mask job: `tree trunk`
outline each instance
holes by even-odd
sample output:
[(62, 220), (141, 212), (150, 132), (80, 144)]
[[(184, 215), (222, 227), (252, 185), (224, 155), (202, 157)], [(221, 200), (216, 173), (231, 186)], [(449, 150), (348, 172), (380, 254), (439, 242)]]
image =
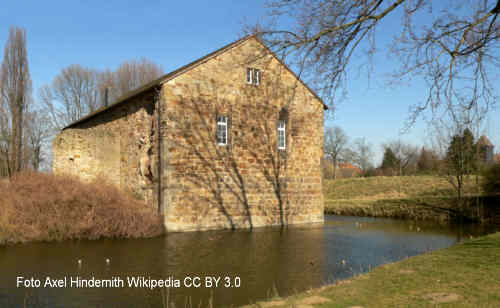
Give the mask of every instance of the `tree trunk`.
[(12, 125), (11, 148), (11, 175), (21, 171), (22, 155), (22, 121), (23, 115), (22, 108), (17, 108), (17, 105), (14, 111), (13, 110)]

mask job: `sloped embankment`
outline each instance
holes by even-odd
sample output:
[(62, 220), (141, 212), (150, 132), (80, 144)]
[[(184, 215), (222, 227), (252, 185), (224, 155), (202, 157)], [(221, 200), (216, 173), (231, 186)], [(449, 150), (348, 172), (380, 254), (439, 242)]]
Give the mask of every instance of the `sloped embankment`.
[(83, 183), (75, 178), (42, 173), (22, 173), (0, 183), (0, 195), (2, 196), (0, 216), (0, 243), (16, 243), (34, 241), (45, 241), (75, 239), (122, 238), (128, 238), (151, 237), (163, 233), (163, 224), (155, 209), (149, 208), (143, 203), (112, 186), (97, 180), (91, 183)]

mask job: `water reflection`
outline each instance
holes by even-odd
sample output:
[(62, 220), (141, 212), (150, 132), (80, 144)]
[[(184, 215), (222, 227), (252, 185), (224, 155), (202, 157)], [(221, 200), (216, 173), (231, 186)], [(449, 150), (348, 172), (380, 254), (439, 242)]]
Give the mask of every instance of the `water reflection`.
[[(246, 304), (264, 298), (277, 291), (281, 295), (285, 295), (363, 272), (378, 265), (421, 253), (425, 251), (449, 246), (471, 234), (478, 235), (491, 230), (482, 230), (472, 226), (447, 226), (383, 219), (328, 216), (324, 225), (284, 228), (263, 228), (252, 231), (222, 231), (170, 234), (164, 237), (145, 240), (110, 240), (50, 243), (38, 243), (0, 248), (0, 307), (22, 306), (26, 299), (29, 306), (44, 307), (135, 307), (140, 306), (161, 307), (167, 296), (179, 306), (184, 306), (185, 301), (190, 300), (196, 308), (200, 302), (205, 307), (212, 298), (215, 307)], [(126, 277), (141, 277), (156, 279), (180, 279), (181, 288), (159, 289), (151, 290), (147, 288), (38, 288), (32, 289), (16, 288), (16, 276), (32, 277), (43, 280), (49, 276), (53, 279), (75, 277), (103, 279), (118, 277), (126, 281)], [(202, 286), (198, 288), (183, 286), (184, 277), (200, 277)], [(222, 277), (217, 288), (204, 288), (204, 277)], [(224, 287), (224, 277), (229, 277), (231, 287)], [(241, 286), (236, 288), (236, 277), (240, 278)]]
[(429, 251), (450, 246), (467, 238), (494, 232), (497, 228), (493, 226), (440, 224), (433, 222), (420, 222), (378, 218), (331, 216), (326, 221), (325, 231), (327, 263), (326, 264), (327, 272), (326, 282), (332, 282), (347, 278), (356, 274), (365, 272), (376, 266), (420, 254)]

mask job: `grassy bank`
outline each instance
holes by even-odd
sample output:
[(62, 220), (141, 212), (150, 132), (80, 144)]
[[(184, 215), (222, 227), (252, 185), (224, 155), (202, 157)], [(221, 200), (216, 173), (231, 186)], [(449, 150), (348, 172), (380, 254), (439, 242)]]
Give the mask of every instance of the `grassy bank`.
[(394, 263), (381, 266), (368, 273), (332, 286), (327, 286), (296, 295), (288, 298), (259, 303), (249, 307), (301, 307), (305, 308), (318, 307), (432, 307), (440, 306), (445, 307), (500, 307), (500, 264), (497, 260), (500, 256), (500, 232), (492, 235), (470, 240), (452, 247), (413, 257)]
[[(325, 203), (325, 212), (330, 214), (364, 216), (378, 216), (404, 218), (419, 219), (423, 220), (432, 219), (446, 220), (454, 215), (455, 203), (455, 191), (445, 178), (434, 176), (396, 176), (394, 177), (379, 177), (357, 178), (334, 180), (328, 180), (324, 181)], [(464, 190), (465, 195), (471, 200), (482, 193), (474, 178), (470, 178)]]
[(99, 181), (91, 183), (83, 183), (74, 178), (41, 173), (22, 173), (0, 183), (0, 195), (2, 199), (0, 203), (0, 244), (17, 243), (33, 241), (46, 241), (76, 239), (95, 239), (103, 237), (123, 238), (150, 237), (163, 233), (162, 222), (155, 210), (112, 186)]

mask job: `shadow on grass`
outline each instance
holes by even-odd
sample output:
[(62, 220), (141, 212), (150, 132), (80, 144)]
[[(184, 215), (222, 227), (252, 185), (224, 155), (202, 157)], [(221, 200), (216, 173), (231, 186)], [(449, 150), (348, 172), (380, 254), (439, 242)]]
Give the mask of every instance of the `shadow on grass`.
[(500, 223), (500, 196), (468, 196), (463, 199), (464, 206), (460, 209), (457, 205), (457, 199), (453, 197), (423, 197), (425, 196), (410, 198), (369, 200), (325, 200), (325, 213), (330, 214), (356, 216), (388, 217), (401, 219), (453, 221), (479, 221), (491, 223)]

